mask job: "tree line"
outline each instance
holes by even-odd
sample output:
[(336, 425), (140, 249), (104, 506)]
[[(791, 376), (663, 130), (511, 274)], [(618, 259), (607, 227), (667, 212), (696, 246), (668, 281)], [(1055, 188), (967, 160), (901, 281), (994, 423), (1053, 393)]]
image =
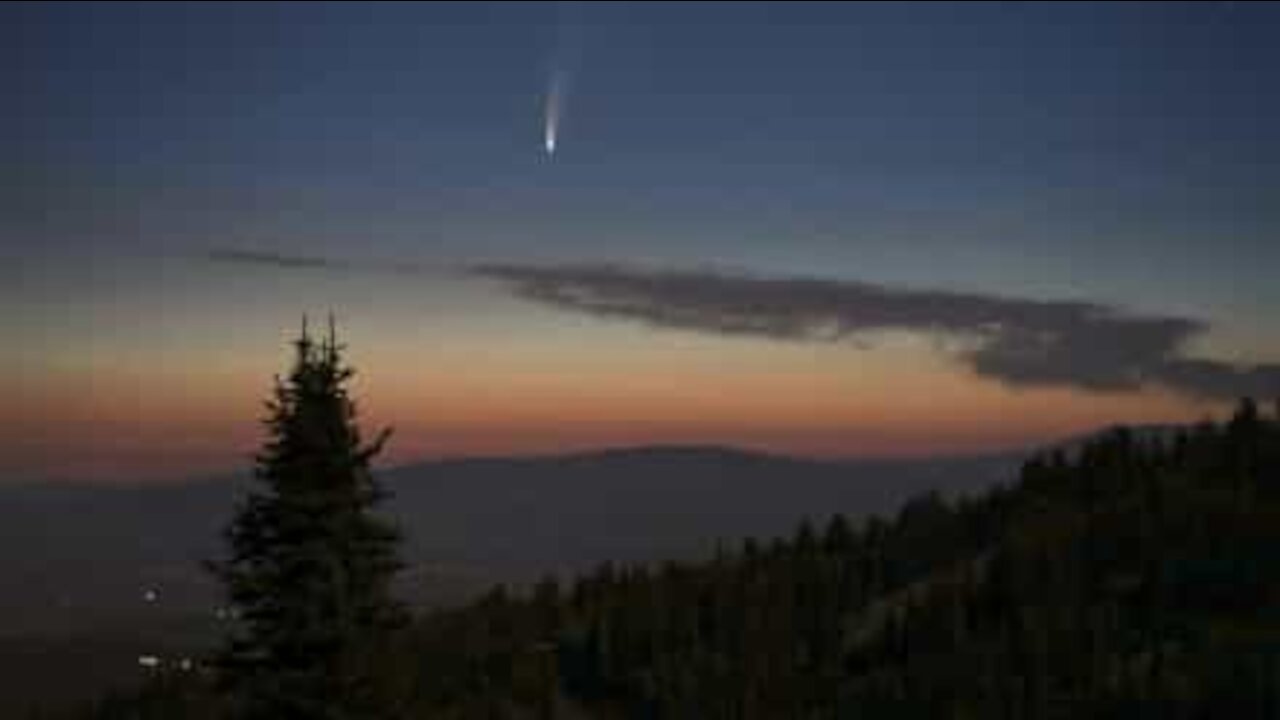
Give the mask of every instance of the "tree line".
[(726, 544), (709, 561), (604, 565), (575, 579), (548, 578), (529, 589), (495, 588), (469, 605), (409, 618), (386, 590), (394, 568), (394, 534), (371, 510), (379, 495), (367, 465), (381, 443), (362, 444), (337, 342), (314, 343), (303, 334), (293, 372), (277, 389), (270, 410), (268, 441), (256, 465), (260, 490), (243, 505), (228, 535), (230, 554), (217, 568), (242, 621), (207, 673), (159, 677), (140, 691), (102, 700), (82, 718), (857, 718), (1280, 718), (1280, 566), (1280, 422), (1244, 399), (1229, 421), (1158, 433), (1121, 429), (1028, 460), (1015, 481), (972, 497), (919, 496), (893, 516), (803, 522), (791, 537)]

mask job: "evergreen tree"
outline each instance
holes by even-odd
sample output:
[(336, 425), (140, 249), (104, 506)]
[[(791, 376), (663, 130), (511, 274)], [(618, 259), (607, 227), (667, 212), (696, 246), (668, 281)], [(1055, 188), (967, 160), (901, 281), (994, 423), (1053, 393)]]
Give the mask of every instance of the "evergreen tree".
[(255, 482), (226, 532), (230, 556), (213, 566), (236, 612), (236, 626), (217, 662), (236, 717), (290, 719), (382, 718), (395, 716), (376, 680), (375, 664), (388, 649), (389, 631), (402, 622), (404, 613), (391, 597), (389, 585), (398, 564), (395, 555), (397, 532), (371, 512), (382, 494), (369, 472), (369, 460), (382, 448), (387, 432), (365, 445), (356, 423), (356, 409), (345, 388), (354, 372), (343, 363), (330, 321), (330, 338), (318, 344), (307, 335), (305, 320), (292, 371), (284, 382), (277, 379), (273, 399), (268, 402), (268, 439), (256, 459)]

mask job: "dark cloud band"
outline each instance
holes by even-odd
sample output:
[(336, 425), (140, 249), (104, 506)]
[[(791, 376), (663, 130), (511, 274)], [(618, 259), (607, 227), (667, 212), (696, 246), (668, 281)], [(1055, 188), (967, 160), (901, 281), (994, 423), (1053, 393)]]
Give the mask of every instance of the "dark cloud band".
[(859, 335), (882, 330), (903, 330), (963, 337), (972, 340), (955, 354), (978, 375), (1014, 386), (1064, 386), (1099, 391), (1128, 391), (1155, 384), (1200, 397), (1225, 399), (1246, 395), (1271, 397), (1280, 392), (1280, 365), (1239, 366), (1182, 355), (1186, 341), (1208, 329), (1204, 323), (1188, 318), (1134, 314), (1096, 303), (1030, 300), (980, 294), (896, 288), (867, 283), (794, 278), (772, 278), (703, 271), (670, 271), (606, 265), (538, 266), (495, 264), (472, 267), (473, 274), (504, 283), (518, 298), (601, 317), (634, 320), (654, 326), (731, 335), (746, 335), (793, 341), (857, 340)]
[[(617, 265), (558, 265), (480, 264), (462, 268), (462, 273), (499, 282), (516, 297), (560, 309), (605, 318), (641, 322), (651, 326), (734, 336), (754, 336), (786, 341), (847, 341), (862, 344), (867, 334), (885, 330), (904, 330), (967, 340), (951, 353), (979, 376), (1018, 387), (1072, 387), (1095, 391), (1130, 391), (1155, 384), (1204, 399), (1280, 396), (1280, 364), (1238, 365), (1184, 355), (1186, 342), (1209, 329), (1203, 321), (1173, 316), (1133, 314), (1111, 306), (1085, 302), (1031, 300), (983, 294), (901, 288), (859, 282), (731, 274), (706, 270), (663, 270)], [(214, 250), (208, 260), (292, 270), (317, 269), (379, 273), (424, 274), (432, 268), (410, 263), (359, 263), (325, 258), (238, 250)]]

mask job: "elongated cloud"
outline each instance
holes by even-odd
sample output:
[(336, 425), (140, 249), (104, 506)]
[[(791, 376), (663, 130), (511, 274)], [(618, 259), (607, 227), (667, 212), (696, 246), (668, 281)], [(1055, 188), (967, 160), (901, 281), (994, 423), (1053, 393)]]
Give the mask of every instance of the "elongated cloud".
[(228, 248), (215, 248), (205, 253), (204, 258), (212, 263), (235, 265), (256, 266), (286, 270), (314, 270), (379, 274), (417, 275), (443, 272), (441, 267), (411, 262), (357, 261), (325, 257)]
[[(1187, 342), (1210, 328), (1204, 321), (1177, 316), (1137, 314), (1099, 303), (1021, 299), (995, 295), (893, 287), (863, 282), (743, 275), (704, 270), (664, 270), (617, 265), (564, 265), (476, 264), (447, 271), (498, 282), (515, 297), (566, 311), (653, 326), (729, 336), (753, 336), (793, 342), (864, 342), (867, 334), (891, 329), (964, 339), (952, 353), (977, 375), (1014, 387), (1071, 387), (1095, 391), (1132, 391), (1147, 385), (1160, 385), (1188, 395), (1212, 399), (1232, 399), (1243, 396), (1270, 398), (1280, 395), (1280, 364), (1237, 365), (1184, 355)], [(290, 271), (323, 270), (416, 275), (447, 270), (414, 263), (355, 262), (319, 257), (224, 249), (211, 251), (206, 258), (215, 262), (265, 266)]]
[(349, 269), (353, 267), (350, 263), (324, 258), (282, 254), (278, 253), (236, 249), (215, 249), (208, 252), (207, 259), (220, 263), (270, 266), (286, 269)]
[(1013, 386), (1059, 386), (1101, 391), (1131, 391), (1150, 384), (1201, 397), (1225, 399), (1246, 395), (1272, 397), (1280, 392), (1280, 365), (1266, 364), (1240, 367), (1217, 361), (1184, 356), (1183, 349), (1191, 338), (1209, 329), (1204, 322), (1183, 317), (1134, 314), (1102, 304), (1021, 299), (973, 293), (896, 288), (868, 283), (796, 278), (769, 278), (704, 271), (674, 271), (603, 265), (534, 266), (493, 264), (472, 267), (471, 273), (501, 282), (519, 298), (570, 311), (673, 328), (725, 335), (755, 336), (788, 341), (854, 341), (867, 333), (884, 330), (904, 330), (967, 338), (966, 349), (955, 351), (958, 358), (980, 376)]

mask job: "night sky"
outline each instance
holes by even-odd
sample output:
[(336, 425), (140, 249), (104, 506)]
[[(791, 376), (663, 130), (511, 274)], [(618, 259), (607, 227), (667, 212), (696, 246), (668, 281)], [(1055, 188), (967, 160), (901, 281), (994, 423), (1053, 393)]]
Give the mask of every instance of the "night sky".
[[(335, 313), (355, 366), (365, 422), (396, 427), (389, 462), (446, 455), (544, 452), (641, 443), (717, 443), (816, 456), (887, 456), (974, 452), (1048, 442), (1111, 423), (1189, 421), (1220, 412), (1239, 394), (1280, 395), (1280, 41), (1280, 4), (831, 5), (771, 4), (174, 5), (157, 7), (22, 4), (0, 8), (0, 178), (0, 331), (3, 335), (0, 481), (175, 479), (242, 468), (260, 435), (261, 406), (303, 316)], [(559, 121), (554, 155), (544, 149), (551, 93)]]

